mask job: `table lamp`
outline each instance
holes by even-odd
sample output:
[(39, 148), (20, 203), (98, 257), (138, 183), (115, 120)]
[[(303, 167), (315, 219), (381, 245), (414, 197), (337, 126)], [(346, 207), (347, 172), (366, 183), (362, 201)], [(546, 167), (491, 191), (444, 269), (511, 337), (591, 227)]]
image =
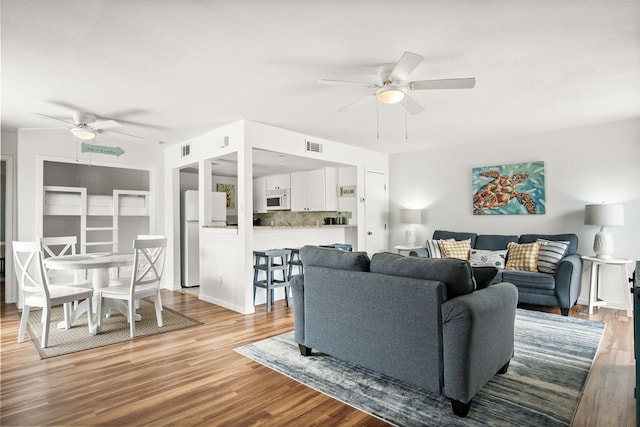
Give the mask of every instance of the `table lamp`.
[(597, 258), (604, 259), (611, 259), (614, 248), (613, 237), (605, 228), (605, 226), (613, 226), (624, 225), (624, 206), (621, 204), (603, 204), (593, 204), (585, 205), (585, 214), (584, 225), (597, 225), (602, 226), (600, 230), (595, 236), (593, 248)]
[(407, 230), (405, 236), (407, 240), (407, 245), (411, 246), (415, 245), (416, 241), (416, 237), (414, 232), (412, 228), (412, 224), (419, 224), (421, 221), (421, 211), (418, 209), (400, 209), (399, 221), (403, 224), (408, 224)]

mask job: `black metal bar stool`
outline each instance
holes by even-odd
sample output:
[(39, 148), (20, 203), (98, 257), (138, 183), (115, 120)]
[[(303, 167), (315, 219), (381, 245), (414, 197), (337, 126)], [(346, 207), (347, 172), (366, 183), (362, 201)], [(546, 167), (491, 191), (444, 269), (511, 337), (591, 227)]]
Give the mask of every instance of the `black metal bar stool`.
[(293, 273), (295, 267), (298, 274), (303, 274), (303, 264), (300, 258), (300, 248), (284, 248), (291, 251), (291, 255), (288, 263), (289, 267), (288, 272), (288, 278), (290, 281), (294, 274)]
[[(274, 288), (284, 287), (286, 303), (289, 307), (289, 288), (290, 286), (288, 274), (289, 265), (288, 265), (291, 254), (291, 250), (287, 249), (272, 249), (264, 251), (254, 251), (254, 277), (253, 288), (254, 306), (257, 288), (264, 288), (266, 292), (267, 311), (270, 312), (274, 294)], [(265, 276), (264, 280), (259, 278), (260, 271), (265, 271)], [(276, 279), (276, 272), (280, 272), (282, 279)]]

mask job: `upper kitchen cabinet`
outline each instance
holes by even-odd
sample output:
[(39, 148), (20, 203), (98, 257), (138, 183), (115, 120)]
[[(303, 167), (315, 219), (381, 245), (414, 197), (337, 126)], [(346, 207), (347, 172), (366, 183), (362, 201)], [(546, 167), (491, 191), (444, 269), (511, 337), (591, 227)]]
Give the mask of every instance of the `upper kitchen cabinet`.
[(327, 167), (315, 170), (291, 173), (291, 211), (330, 211), (337, 210), (338, 206), (337, 195), (337, 169), (332, 167)]
[(290, 174), (280, 174), (278, 175), (272, 175), (266, 177), (266, 191), (273, 190), (290, 189)]
[(267, 211), (266, 206), (266, 177), (261, 177), (253, 180), (253, 213), (265, 212)]

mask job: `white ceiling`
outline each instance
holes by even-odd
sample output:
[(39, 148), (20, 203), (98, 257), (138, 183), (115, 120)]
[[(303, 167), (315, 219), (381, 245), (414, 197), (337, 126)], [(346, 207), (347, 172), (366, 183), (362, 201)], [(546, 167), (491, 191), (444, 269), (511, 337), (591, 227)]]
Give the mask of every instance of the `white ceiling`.
[[(144, 137), (140, 144), (177, 143), (243, 117), (314, 136), (390, 153), (490, 140), (640, 117), (640, 1), (515, 0), (503, 1), (283, 1), (214, 1), (2, 0), (2, 130), (30, 127), (54, 127), (61, 124), (36, 113), (68, 119), (73, 110), (87, 111), (122, 123), (120, 131)], [(476, 88), (468, 90), (421, 91), (413, 96), (427, 111), (406, 119), (401, 106), (379, 106), (379, 140), (376, 136), (376, 103), (373, 99), (354, 110), (340, 113), (335, 110), (372, 92), (367, 88), (318, 85), (321, 78), (377, 82), (378, 66), (396, 62), (405, 50), (417, 53), (426, 58), (411, 75), (411, 80), (476, 77)]]

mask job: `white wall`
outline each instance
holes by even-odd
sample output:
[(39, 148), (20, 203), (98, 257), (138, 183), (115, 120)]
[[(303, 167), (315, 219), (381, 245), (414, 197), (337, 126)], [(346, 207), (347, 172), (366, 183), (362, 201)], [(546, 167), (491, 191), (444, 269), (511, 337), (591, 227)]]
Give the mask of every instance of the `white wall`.
[[(593, 254), (592, 243), (598, 227), (583, 225), (584, 205), (590, 203), (623, 203), (625, 207), (625, 226), (608, 228), (614, 236), (616, 257), (640, 260), (640, 118), (581, 128), (576, 128), (483, 143), (441, 148), (414, 153), (391, 155), (390, 162), (391, 245), (403, 244), (405, 226), (398, 224), (398, 208), (409, 207), (424, 209), (422, 225), (416, 227), (418, 242), (423, 242), (437, 229), (499, 234), (547, 233), (576, 233), (579, 238), (579, 254)], [(547, 214), (537, 215), (472, 215), (471, 168), (476, 167), (525, 162), (545, 161)], [(603, 270), (602, 296), (611, 307), (626, 308), (627, 298), (622, 289), (619, 268), (606, 266)], [(583, 276), (582, 294), (578, 302), (587, 303), (588, 271)]]

